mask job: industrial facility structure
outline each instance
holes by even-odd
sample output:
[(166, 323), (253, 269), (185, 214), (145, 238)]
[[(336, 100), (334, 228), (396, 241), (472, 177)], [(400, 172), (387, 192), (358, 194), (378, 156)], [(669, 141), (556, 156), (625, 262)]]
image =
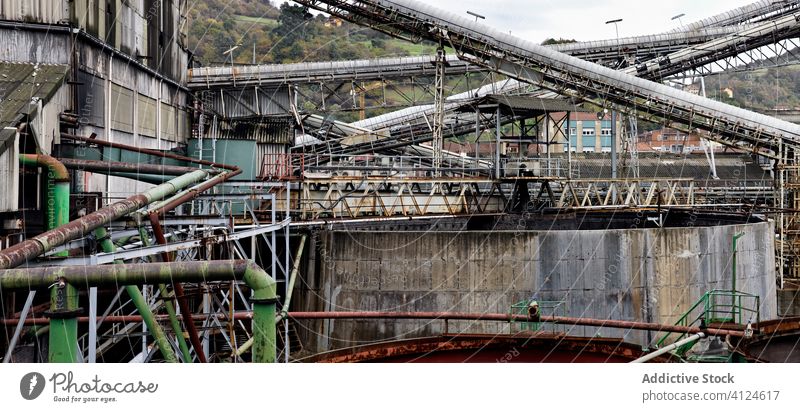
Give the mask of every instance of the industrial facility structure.
[[(409, 41), (439, 44), (437, 55), (357, 61), (190, 68), (185, 29), (186, 1), (176, 0), (11, 2), (0, 2), (0, 37), (8, 40), (0, 52), (0, 184), (7, 195), (0, 199), (0, 303), (3, 313), (2, 362), (230, 362), (495, 361), (513, 347), (525, 352), (513, 361), (797, 361), (800, 275), (800, 162), (800, 125), (725, 104), (679, 89), (683, 79), (714, 73), (796, 63), (800, 34), (800, 2), (764, 0), (666, 32), (631, 38), (542, 46), (411, 0), (295, 0), (305, 6)], [(695, 154), (656, 156), (638, 151), (639, 118), (696, 137)], [(368, 119), (366, 94), (380, 91), (377, 105), (388, 108), (386, 92), (409, 80), (426, 82), (430, 92), (412, 96), (396, 111)], [(460, 76), (480, 83), (469, 91), (446, 96), (447, 81)], [(348, 124), (327, 115), (332, 106), (360, 113), (361, 120)], [(733, 149), (721, 155), (710, 142)]]

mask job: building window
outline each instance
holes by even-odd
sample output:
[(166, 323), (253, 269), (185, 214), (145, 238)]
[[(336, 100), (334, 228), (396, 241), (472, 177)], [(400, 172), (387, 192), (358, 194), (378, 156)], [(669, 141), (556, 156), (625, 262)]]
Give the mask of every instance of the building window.
[(583, 129), (582, 131), (582, 135), (585, 136), (595, 136), (595, 130), (593, 129)]
[(609, 128), (603, 128), (605, 129), (601, 129), (601, 136), (611, 136), (612, 134), (612, 130)]
[(593, 153), (595, 152), (595, 148), (593, 147), (583, 147), (583, 153)]

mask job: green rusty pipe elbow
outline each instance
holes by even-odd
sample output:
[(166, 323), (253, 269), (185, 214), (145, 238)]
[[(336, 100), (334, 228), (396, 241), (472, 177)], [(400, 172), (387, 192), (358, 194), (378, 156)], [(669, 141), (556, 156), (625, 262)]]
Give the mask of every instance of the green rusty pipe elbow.
[[(52, 156), (41, 154), (19, 154), (19, 160), (20, 164), (27, 167), (42, 167), (47, 169), (45, 203), (46, 229), (50, 231), (69, 223), (70, 178), (67, 168), (58, 160)], [(56, 349), (49, 353), (49, 362), (75, 362), (77, 353), (76, 343), (78, 330), (76, 318), (60, 317), (59, 314), (72, 313), (76, 310), (78, 304), (77, 291), (71, 284), (65, 284), (51, 289), (51, 309), (53, 317), (50, 326), (51, 332), (49, 336), (50, 345)], [(68, 257), (67, 250), (55, 255), (59, 257)], [(66, 302), (60, 302), (60, 306), (56, 307), (56, 300), (63, 301), (66, 297)]]
[(275, 323), (277, 296), (276, 289), (276, 282), (260, 267), (252, 261), (248, 261), (244, 276), (244, 280), (253, 291), (252, 299), (254, 315), (252, 323), (253, 337), (252, 359), (254, 363), (274, 363), (276, 358), (276, 327)]
[(69, 175), (66, 167), (58, 160), (54, 157), (42, 154), (20, 154), (19, 157), (21, 163), (26, 166), (40, 166), (47, 167), (52, 176), (53, 179), (59, 181), (69, 181)]
[(255, 301), (262, 300), (277, 300), (276, 283), (266, 271), (252, 261), (247, 261), (247, 263), (243, 279), (254, 292), (252, 299)]
[[(294, 265), (291, 273), (286, 295), (280, 312), (275, 318), (275, 325), (278, 325), (282, 321), (287, 318), (296, 279), (299, 269), (300, 263), (303, 253), (304, 247), (306, 240), (306, 235), (302, 235), (294, 260)], [(251, 337), (233, 353), (234, 358), (240, 356), (250, 350), (254, 342), (252, 337)]]
[[(69, 222), (70, 179), (68, 171), (64, 164), (52, 156), (41, 154), (19, 154), (20, 165), (31, 167), (47, 167), (47, 172), (46, 213), (47, 220), (46, 225), (47, 230), (52, 230)], [(55, 255), (64, 257), (68, 255), (66, 251)]]

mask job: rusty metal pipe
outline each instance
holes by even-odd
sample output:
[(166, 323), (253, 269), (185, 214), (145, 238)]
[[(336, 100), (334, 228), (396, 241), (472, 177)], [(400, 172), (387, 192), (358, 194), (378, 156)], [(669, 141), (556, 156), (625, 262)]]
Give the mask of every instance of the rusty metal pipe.
[(62, 132), (60, 137), (68, 139), (80, 141), (110, 148), (116, 148), (138, 153), (187, 162), (230, 170), (238, 170), (239, 166), (229, 165), (183, 156), (151, 149), (140, 148), (135, 146), (132, 146), (79, 136)]
[[(93, 160), (73, 159), (62, 158), (58, 160), (67, 168), (84, 170), (95, 172), (118, 172), (137, 173), (157, 175), (170, 175), (177, 176), (193, 172), (199, 169), (192, 167), (176, 166), (153, 164), (118, 162)], [(212, 169), (207, 171), (211, 174), (217, 174), (220, 172)]]
[[(289, 312), (289, 318), (298, 320), (339, 319), (414, 319), (447, 320), (496, 321), (502, 322), (515, 321), (529, 321), (527, 315), (515, 315), (504, 313), (469, 313), (447, 312)], [(709, 336), (717, 335), (721, 336), (744, 337), (744, 331), (723, 329), (701, 329), (697, 327), (689, 327), (630, 321), (545, 316), (539, 319), (543, 322), (570, 325), (606, 327), (620, 329), (645, 330), (668, 332), (696, 334), (701, 332)], [(130, 316), (107, 316), (104, 321), (117, 322), (141, 322), (141, 317), (136, 315)], [(252, 312), (246, 311), (239, 311), (234, 314), (233, 320), (246, 320), (252, 318)], [(48, 318), (30, 318), (25, 321), (25, 325), (46, 324)], [(192, 320), (204, 320), (209, 316), (205, 314), (192, 315)], [(18, 319), (2, 319), (2, 324), (12, 324)], [(162, 320), (167, 319), (166, 315), (157, 315), (157, 319)], [(218, 314), (218, 319), (224, 319), (229, 315)], [(87, 322), (89, 318), (81, 317), (79, 322)]]
[[(54, 157), (43, 154), (19, 154), (20, 164), (27, 167), (42, 167), (47, 169), (46, 212), (47, 220), (46, 224), (47, 230), (51, 230), (69, 222), (70, 177), (67, 169), (64, 164)], [(66, 253), (62, 255), (66, 257)]]
[[(237, 166), (228, 165), (147, 149), (78, 136), (62, 132), (61, 136), (65, 138), (112, 148), (116, 148), (149, 155), (176, 160), (184, 161), (196, 164), (205, 165), (229, 170), (228, 172), (220, 174), (198, 186), (172, 199), (149, 215), (156, 240), (162, 245), (167, 243), (159, 219), (159, 214), (165, 213), (186, 202), (195, 198), (201, 193), (241, 173), (241, 169)], [(178, 281), (173, 284), (176, 299), (180, 308), (182, 317), (192, 345), (201, 364), (207, 361), (203, 352), (197, 329), (191, 317), (191, 311), (184, 294), (184, 289)], [(165, 262), (171, 262), (171, 256), (167, 253), (162, 255)]]
[(156, 209), (150, 212), (151, 215), (156, 214), (162, 216), (184, 203), (195, 199), (202, 193), (212, 188), (217, 185), (226, 181), (234, 177), (242, 172), (239, 168), (232, 171), (223, 173), (179, 195), (167, 201), (165, 204), (161, 205)]
[[(293, 319), (430, 319), (453, 320), (500, 321), (529, 321), (527, 315), (519, 315), (483, 313), (424, 312), (290, 312), (289, 317)], [(544, 316), (540, 318), (540, 322), (561, 324), (568, 325), (606, 327), (612, 328), (685, 333), (691, 334), (703, 332), (707, 335), (727, 335), (735, 337), (744, 337), (744, 332), (735, 330), (717, 329), (701, 329), (697, 327), (690, 327), (631, 321), (583, 318), (576, 318), (556, 316)]]
[(53, 175), (53, 179), (57, 181), (69, 181), (69, 175), (66, 167), (60, 160), (48, 155), (42, 154), (20, 154), (19, 157), (26, 165), (43, 166), (47, 167)]
[(173, 179), (168, 182), (105, 207), (95, 212), (17, 244), (4, 250), (0, 251), (0, 269), (14, 268), (45, 253), (53, 248), (87, 235), (94, 230), (135, 211), (153, 202), (161, 199), (207, 177), (208, 173), (202, 170), (198, 170), (191, 173)]

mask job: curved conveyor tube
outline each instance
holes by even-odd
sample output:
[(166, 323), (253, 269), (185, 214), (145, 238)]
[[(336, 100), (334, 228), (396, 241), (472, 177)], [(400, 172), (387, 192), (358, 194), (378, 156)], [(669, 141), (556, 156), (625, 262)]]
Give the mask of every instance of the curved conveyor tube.
[[(253, 316), (252, 327), (254, 339), (253, 350), (253, 362), (263, 363), (274, 362), (276, 354), (276, 333), (275, 322), (277, 297), (276, 290), (276, 282), (261, 268), (254, 263), (244, 260), (227, 260), (222, 261), (182, 262), (141, 264), (129, 264), (94, 266), (44, 267), (0, 270), (0, 291), (17, 290), (46, 289), (54, 285), (57, 289), (67, 285), (90, 287), (153, 284), (173, 282), (192, 282), (242, 280), (252, 289)], [(77, 348), (77, 340), (66, 343), (67, 347), (50, 347), (51, 352), (57, 351), (74, 353)], [(77, 321), (77, 313), (72, 312), (70, 320)]]

